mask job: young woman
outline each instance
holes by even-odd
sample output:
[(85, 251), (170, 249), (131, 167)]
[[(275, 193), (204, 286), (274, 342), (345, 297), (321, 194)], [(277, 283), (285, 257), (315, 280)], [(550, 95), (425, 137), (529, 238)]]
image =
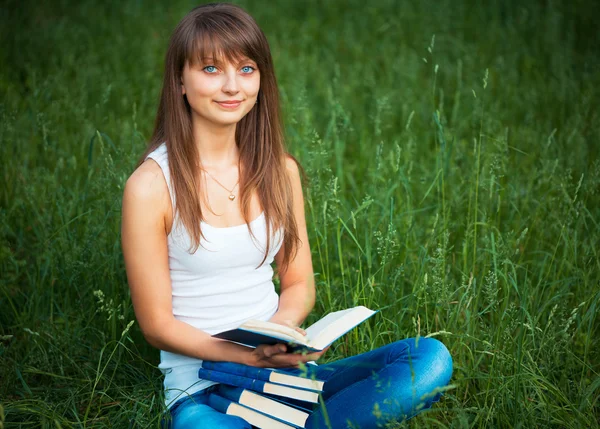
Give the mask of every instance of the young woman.
[[(152, 140), (126, 185), (123, 200), (122, 243), (132, 300), (139, 325), (148, 342), (160, 350), (160, 368), (164, 375), (165, 398), (170, 416), (166, 419), (172, 428), (250, 428), (242, 418), (220, 414), (207, 404), (208, 393), (219, 390), (219, 384), (196, 378), (202, 360), (229, 361), (260, 367), (280, 368), (295, 374), (299, 364), (317, 360), (323, 353), (305, 355), (286, 353), (286, 345), (263, 345), (253, 349), (214, 338), (210, 335), (234, 328), (250, 319), (266, 320), (299, 328), (315, 303), (315, 290), (298, 162), (285, 151), (279, 108), (278, 91), (269, 45), (262, 31), (244, 10), (232, 4), (207, 4), (193, 9), (178, 25), (171, 38), (166, 57), (163, 87)], [(374, 427), (387, 419), (409, 417), (440, 399), (439, 387), (448, 384), (452, 370), (452, 358), (443, 344), (433, 338), (408, 339), (356, 356), (308, 368), (325, 382), (323, 397), (326, 407), (315, 407), (306, 425), (310, 428)], [(276, 264), (281, 287), (279, 297), (274, 289), (272, 263)]]

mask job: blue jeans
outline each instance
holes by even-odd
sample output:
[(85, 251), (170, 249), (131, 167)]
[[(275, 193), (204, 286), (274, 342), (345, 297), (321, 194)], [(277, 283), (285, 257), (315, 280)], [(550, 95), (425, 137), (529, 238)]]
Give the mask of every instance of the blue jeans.
[[(308, 365), (306, 370), (287, 368), (282, 370), (292, 374), (308, 373), (308, 375), (325, 381), (322, 397), (324, 403), (315, 406), (306, 424), (306, 429), (343, 429), (348, 427), (366, 429), (378, 427), (393, 419), (408, 419), (439, 400), (442, 394), (438, 389), (448, 384), (452, 374), (452, 358), (446, 347), (437, 339), (420, 337), (418, 341), (414, 338), (404, 339), (362, 354), (317, 366)], [(193, 428), (197, 429), (214, 428), (232, 429), (251, 428), (249, 424), (239, 417), (224, 415), (212, 409), (207, 403), (209, 392), (218, 392), (219, 385), (215, 385), (178, 401), (170, 408), (171, 419), (169, 427), (173, 429)]]

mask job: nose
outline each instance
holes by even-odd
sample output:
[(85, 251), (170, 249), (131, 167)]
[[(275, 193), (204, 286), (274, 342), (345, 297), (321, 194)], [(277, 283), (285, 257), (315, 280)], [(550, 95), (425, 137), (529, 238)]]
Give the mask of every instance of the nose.
[(229, 69), (225, 74), (225, 80), (224, 84), (222, 88), (223, 92), (231, 94), (237, 94), (239, 91), (239, 86), (237, 80), (237, 74), (236, 70)]

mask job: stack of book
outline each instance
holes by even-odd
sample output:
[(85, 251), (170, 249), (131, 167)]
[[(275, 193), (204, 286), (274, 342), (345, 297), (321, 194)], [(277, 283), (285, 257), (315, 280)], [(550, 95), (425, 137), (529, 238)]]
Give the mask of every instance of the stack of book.
[[(217, 392), (209, 394), (209, 405), (220, 412), (241, 417), (251, 424), (261, 429), (273, 429), (304, 428), (313, 404), (319, 403), (319, 395), (323, 392), (324, 381), (297, 376), (273, 369), (260, 368), (229, 362), (204, 361), (198, 373), (199, 378), (221, 383)], [(300, 334), (295, 329), (274, 323), (255, 320), (248, 321), (236, 329), (214, 335), (215, 337), (254, 347), (263, 344), (286, 343), (290, 351), (322, 351), (338, 338), (377, 312), (361, 306), (335, 312), (329, 314), (306, 329), (306, 336)]]
[[(210, 380), (221, 383), (217, 392), (209, 394), (209, 405), (222, 413), (241, 417), (254, 426), (264, 429), (304, 428), (311, 411), (311, 404), (318, 403), (319, 394), (323, 391), (324, 381), (301, 377), (270, 369), (259, 368), (236, 363), (226, 362), (203, 361), (202, 366), (198, 371), (199, 378)], [(300, 406), (305, 403), (307, 407)]]

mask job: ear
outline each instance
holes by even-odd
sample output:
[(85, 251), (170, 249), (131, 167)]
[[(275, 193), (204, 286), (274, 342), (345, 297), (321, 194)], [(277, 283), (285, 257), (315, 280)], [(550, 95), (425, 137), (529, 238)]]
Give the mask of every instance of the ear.
[(186, 94), (185, 87), (183, 83), (183, 81), (181, 81), (181, 85), (182, 95), (185, 95)]

